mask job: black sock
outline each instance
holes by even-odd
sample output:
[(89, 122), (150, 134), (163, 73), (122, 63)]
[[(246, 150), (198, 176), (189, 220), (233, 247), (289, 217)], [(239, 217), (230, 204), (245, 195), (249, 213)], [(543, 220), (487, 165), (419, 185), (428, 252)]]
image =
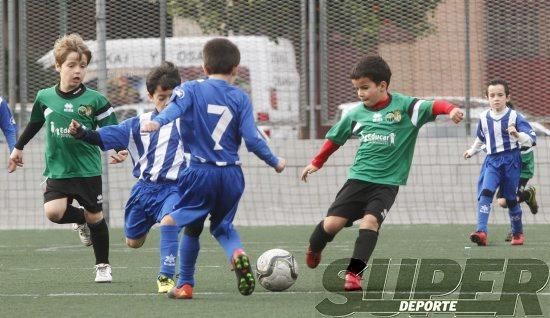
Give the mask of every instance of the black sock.
[(83, 224), (86, 223), (83, 209), (75, 207), (71, 205), (67, 205), (67, 208), (63, 215), (61, 219), (54, 223), (62, 224), (75, 223), (79, 224)]
[(310, 237), (310, 247), (313, 252), (320, 252), (326, 247), (327, 243), (332, 241), (335, 235), (330, 234), (325, 231), (323, 227), (324, 221), (321, 221), (316, 227)]
[(108, 259), (109, 255), (109, 233), (107, 224), (104, 218), (102, 220), (95, 224), (88, 223), (88, 227), (90, 228), (91, 239), (93, 244), (94, 253), (96, 258), (96, 265), (101, 263), (110, 264)]
[(352, 258), (348, 267), (348, 271), (350, 271), (356, 274), (361, 274), (365, 268), (368, 261), (373, 252), (377, 242), (378, 236), (378, 232), (372, 230), (366, 229), (360, 229), (358, 238), (356, 239), (355, 246), (353, 253)]

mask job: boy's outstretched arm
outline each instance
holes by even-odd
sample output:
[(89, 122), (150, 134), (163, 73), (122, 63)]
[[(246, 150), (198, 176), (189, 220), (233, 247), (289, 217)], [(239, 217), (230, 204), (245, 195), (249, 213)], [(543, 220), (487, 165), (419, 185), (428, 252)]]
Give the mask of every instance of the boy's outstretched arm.
[(444, 100), (436, 100), (433, 102), (432, 111), (432, 115), (436, 116), (442, 114), (448, 114), (450, 118), (453, 122), (458, 124), (459, 122), (463, 120), (464, 115), (461, 109), (454, 105)]
[(327, 138), (325, 142), (322, 146), (320, 150), (308, 166), (306, 166), (302, 172), (301, 177), (302, 181), (306, 182), (309, 175), (319, 170), (333, 153), (341, 146), (328, 139)]
[(480, 151), (485, 148), (485, 145), (482, 140), (480, 140), (477, 136), (474, 142), (470, 148), (466, 150), (463, 154), (464, 159), (466, 159), (470, 158), (474, 155), (478, 153)]
[(69, 133), (76, 139), (78, 139), (90, 144), (99, 146), (103, 151), (113, 149), (117, 152), (109, 157), (111, 158), (109, 163), (112, 164), (121, 163), (126, 160), (128, 153), (126, 149), (129, 144), (123, 140), (129, 140), (125, 136), (129, 137), (129, 132), (127, 132), (127, 123), (129, 120), (117, 125), (112, 125), (101, 128), (102, 134), (99, 131), (86, 129), (76, 120), (72, 119), (71, 123), (69, 126)]

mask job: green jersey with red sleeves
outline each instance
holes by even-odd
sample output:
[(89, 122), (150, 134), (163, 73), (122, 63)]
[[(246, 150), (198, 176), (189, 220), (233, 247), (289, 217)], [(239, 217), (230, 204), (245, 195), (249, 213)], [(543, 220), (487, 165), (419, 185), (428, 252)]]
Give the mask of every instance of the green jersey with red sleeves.
[(30, 122), (45, 122), (46, 143), (44, 176), (55, 179), (78, 177), (88, 177), (101, 175), (102, 167), (99, 147), (75, 139), (70, 135), (68, 128), (73, 118), (88, 129), (110, 125), (117, 123), (116, 117), (108, 100), (98, 92), (82, 85), (75, 90), (67, 93), (60, 91), (58, 86), (52, 87), (38, 91), (31, 114)]
[(327, 132), (326, 138), (339, 145), (343, 145), (350, 137), (355, 136), (359, 139), (360, 145), (349, 171), (349, 178), (380, 184), (395, 185), (402, 185), (406, 184), (412, 161), (419, 128), (426, 123), (436, 118), (432, 113), (433, 101), (422, 100), (396, 93), (391, 93), (389, 105), (381, 109), (375, 110), (365, 106), (361, 103), (345, 114), (343, 118)]

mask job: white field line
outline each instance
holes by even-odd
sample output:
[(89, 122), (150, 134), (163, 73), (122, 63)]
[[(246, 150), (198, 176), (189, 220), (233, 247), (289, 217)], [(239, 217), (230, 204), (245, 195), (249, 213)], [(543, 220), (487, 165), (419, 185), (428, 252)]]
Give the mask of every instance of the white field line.
[[(153, 293), (50, 293), (48, 294), (0, 294), (0, 298), (5, 297), (30, 297), (34, 298), (41, 297), (77, 297), (112, 296), (120, 296), (125, 297), (142, 296), (167, 297), (163, 294)], [(263, 296), (270, 295), (268, 296), (281, 295), (314, 295), (325, 294), (330, 295), (329, 291), (288, 291), (280, 292), (258, 291), (253, 293), (254, 295)], [(193, 295), (204, 295), (208, 296), (225, 295), (237, 295), (233, 292), (194, 292)], [(545, 292), (543, 293), (523, 293), (525, 295), (550, 296), (550, 292)], [(498, 295), (516, 295), (516, 293), (501, 293)]]

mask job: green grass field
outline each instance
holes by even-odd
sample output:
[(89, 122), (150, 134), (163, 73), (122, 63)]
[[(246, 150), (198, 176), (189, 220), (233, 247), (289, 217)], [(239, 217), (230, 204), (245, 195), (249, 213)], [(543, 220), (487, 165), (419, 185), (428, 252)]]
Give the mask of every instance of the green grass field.
[[(9, 230), (0, 231), (0, 317), (229, 317), (322, 317), (315, 307), (325, 297), (337, 297), (326, 292), (321, 283), (322, 273), (330, 261), (351, 256), (357, 228), (345, 229), (324, 252), (322, 265), (313, 271), (304, 265), (304, 251), (312, 226), (279, 226), (275, 227), (239, 227), (247, 251), (254, 259), (267, 249), (278, 247), (292, 251), (299, 262), (299, 279), (288, 291), (277, 293), (269, 292), (258, 285), (254, 294), (249, 297), (242, 297), (236, 289), (235, 278), (225, 261), (224, 254), (214, 239), (205, 231), (202, 238), (193, 300), (172, 300), (163, 295), (157, 295), (155, 282), (158, 265), (158, 231), (154, 229), (144, 247), (134, 250), (125, 246), (121, 229), (111, 231), (111, 259), (114, 280), (112, 284), (95, 284), (94, 279), (92, 249), (81, 246), (75, 233), (69, 230), (49, 230), (45, 231)], [(385, 225), (372, 258), (448, 258), (463, 264), (466, 258), (538, 258), (550, 265), (550, 255), (548, 248), (548, 226), (527, 226), (526, 245), (514, 248), (503, 241), (507, 230), (506, 226), (491, 226), (490, 246), (481, 248), (471, 244), (466, 237), (474, 226), (450, 225), (421, 225), (399, 226)], [(545, 317), (550, 317), (550, 289), (547, 285), (539, 295)], [(518, 304), (517, 317), (523, 317), (523, 307)], [(372, 317), (365, 313), (357, 313), (352, 317)], [(451, 314), (438, 314), (434, 317), (451, 317)], [(464, 246), (472, 246), (467, 255)], [(409, 317), (406, 313), (397, 317)]]

